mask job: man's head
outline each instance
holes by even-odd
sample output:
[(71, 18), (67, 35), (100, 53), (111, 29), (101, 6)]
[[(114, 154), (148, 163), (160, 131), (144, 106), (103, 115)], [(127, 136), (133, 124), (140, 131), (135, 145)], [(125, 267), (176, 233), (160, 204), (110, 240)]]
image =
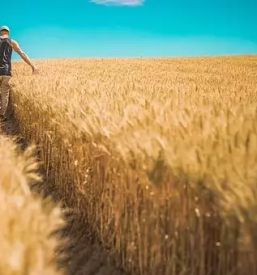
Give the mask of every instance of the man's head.
[(1, 26), (0, 31), (1, 35), (9, 35), (10, 31), (8, 27), (9, 26)]

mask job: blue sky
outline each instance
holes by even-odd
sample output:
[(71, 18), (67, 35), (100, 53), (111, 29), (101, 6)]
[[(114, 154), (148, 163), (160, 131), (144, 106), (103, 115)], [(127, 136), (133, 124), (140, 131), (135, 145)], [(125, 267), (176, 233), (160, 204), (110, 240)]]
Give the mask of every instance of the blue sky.
[(37, 1), (31, 0), (11, 0), (4, 5), (6, 13), (1, 10), (0, 25), (8, 25), (11, 29), (11, 37), (17, 40), (26, 53), (32, 58), (75, 57), (122, 57), (145, 56), (183, 56), (237, 54), (257, 54), (257, 0), (144, 0), (74, 0), (70, 1), (52, 0)]

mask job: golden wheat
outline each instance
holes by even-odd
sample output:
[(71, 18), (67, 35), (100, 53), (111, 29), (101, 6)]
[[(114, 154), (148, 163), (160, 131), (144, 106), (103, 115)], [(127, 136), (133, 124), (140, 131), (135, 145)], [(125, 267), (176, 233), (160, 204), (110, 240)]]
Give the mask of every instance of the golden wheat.
[(113, 251), (123, 266), (134, 274), (181, 274), (200, 275), (213, 274), (217, 275), (250, 273), (257, 274), (257, 249), (256, 224), (257, 190), (255, 182), (257, 178), (256, 159), (257, 100), (256, 56), (241, 57), (124, 59), (59, 59), (36, 61), (43, 72), (38, 76), (30, 76), (25, 66), (17, 61), (14, 66), (13, 90), (16, 116), (21, 129), (28, 139), (40, 145), (48, 177), (54, 187), (59, 189), (65, 202), (79, 212), (105, 246)]
[(0, 262), (0, 274), (10, 275), (33, 274), (64, 274), (64, 272), (58, 269), (55, 256), (59, 243), (61, 243), (53, 233), (63, 227), (64, 223), (60, 207), (54, 206), (49, 199), (44, 199), (31, 193), (30, 189), (30, 185), (41, 180), (40, 176), (37, 172), (38, 164), (34, 156), (34, 149), (31, 145), (22, 155), (15, 144), (15, 140), (0, 135), (0, 218), (0, 249), (1, 253)]

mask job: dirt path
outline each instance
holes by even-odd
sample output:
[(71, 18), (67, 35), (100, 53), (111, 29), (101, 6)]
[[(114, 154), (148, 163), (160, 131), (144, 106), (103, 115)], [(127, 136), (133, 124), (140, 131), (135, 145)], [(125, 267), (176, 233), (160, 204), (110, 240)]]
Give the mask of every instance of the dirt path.
[[(61, 235), (69, 238), (68, 244), (63, 248), (62, 248), (66, 255), (67, 255), (66, 259), (61, 262), (60, 265), (65, 267), (67, 271), (67, 275), (126, 275), (123, 271), (114, 267), (111, 263), (108, 256), (108, 252), (103, 249), (100, 244), (95, 241), (90, 240), (85, 229), (80, 223), (75, 214), (71, 217), (67, 217), (68, 224), (66, 228), (61, 232)], [(1, 124), (3, 132), (7, 135), (13, 137), (14, 135), (17, 139), (17, 142), (23, 150), (28, 144), (19, 134), (17, 125), (14, 117), (10, 117), (7, 122)], [(46, 195), (51, 194), (51, 190), (48, 190), (44, 188), (43, 193)], [(33, 188), (38, 188), (42, 191), (42, 186), (37, 186)], [(44, 186), (48, 186), (46, 182), (44, 182)]]

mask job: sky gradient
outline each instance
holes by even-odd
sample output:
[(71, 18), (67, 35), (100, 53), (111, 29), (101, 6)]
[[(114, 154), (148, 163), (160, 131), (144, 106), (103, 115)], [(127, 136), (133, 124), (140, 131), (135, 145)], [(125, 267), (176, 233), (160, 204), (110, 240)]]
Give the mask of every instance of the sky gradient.
[[(39, 2), (31, 0), (12, 0), (5, 4), (6, 13), (1, 11), (0, 25), (8, 25), (11, 30), (11, 37), (17, 41), (25, 52), (32, 58), (77, 57), (109, 57), (190, 56), (213, 55), (242, 54), (257, 54), (257, 0), (251, 0), (173, 0), (75, 0), (71, 1), (51, 0), (46, 0)], [(15, 60), (18, 55), (14, 55)]]

